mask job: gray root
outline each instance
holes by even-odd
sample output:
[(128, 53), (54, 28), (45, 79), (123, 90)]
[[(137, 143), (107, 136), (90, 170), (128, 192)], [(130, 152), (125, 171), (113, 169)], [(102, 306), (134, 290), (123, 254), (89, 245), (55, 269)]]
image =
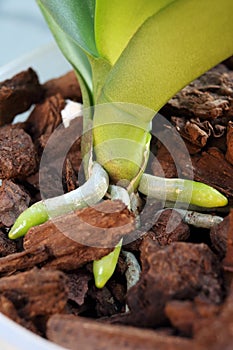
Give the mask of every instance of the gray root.
[(209, 214), (199, 213), (194, 211), (190, 211), (179, 209), (175, 209), (176, 211), (180, 213), (184, 222), (190, 225), (197, 227), (209, 229), (214, 226), (222, 222), (223, 220), (223, 218), (219, 216)]
[[(141, 270), (141, 268), (136, 258), (133, 253), (127, 251), (123, 251), (122, 249), (122, 254), (124, 257), (127, 265), (127, 269), (125, 274), (127, 283), (127, 291), (135, 285), (136, 285), (140, 278)], [(130, 311), (129, 310), (128, 305), (126, 305), (126, 312)]]

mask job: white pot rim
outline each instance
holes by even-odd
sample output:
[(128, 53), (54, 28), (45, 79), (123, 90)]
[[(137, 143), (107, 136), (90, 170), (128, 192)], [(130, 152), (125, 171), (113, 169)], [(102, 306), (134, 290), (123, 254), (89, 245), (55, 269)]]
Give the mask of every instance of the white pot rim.
[(59, 346), (35, 334), (14, 322), (12, 320), (0, 313), (0, 338), (1, 350), (60, 350), (65, 350), (65, 348)]

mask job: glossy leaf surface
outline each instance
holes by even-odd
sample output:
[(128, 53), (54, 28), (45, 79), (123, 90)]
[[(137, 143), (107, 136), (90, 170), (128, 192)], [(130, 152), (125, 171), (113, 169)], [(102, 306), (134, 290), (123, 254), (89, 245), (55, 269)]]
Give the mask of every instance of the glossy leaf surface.
[(128, 46), (111, 71), (104, 87), (101, 102), (123, 102), (139, 104), (157, 111), (178, 91), (194, 79), (233, 53), (233, 0), (176, 0), (164, 9), (148, 19), (141, 27), (129, 43)]
[(38, 4), (45, 9), (49, 15), (58, 25), (62, 31), (63, 31), (70, 37), (85, 51), (91, 55), (99, 57), (98, 56), (95, 43), (94, 24), (95, 4), (95, 0), (67, 0), (63, 1), (57, 0), (38, 0)]
[(158, 12), (161, 9), (165, 7), (174, 0), (130, 0), (121, 1), (117, 0), (96, 0), (95, 25), (95, 32), (96, 44), (100, 55), (104, 57), (112, 64), (114, 64), (134, 34), (147, 18)]
[(49, 1), (37, 0), (38, 4), (46, 20), (51, 31), (52, 32), (59, 47), (67, 59), (72, 65), (78, 75), (79, 81), (81, 85), (83, 96), (84, 102), (86, 106), (90, 106), (92, 103), (92, 75), (91, 66), (87, 57), (85, 53), (81, 48), (61, 27), (54, 19), (54, 12), (52, 16), (45, 5)]

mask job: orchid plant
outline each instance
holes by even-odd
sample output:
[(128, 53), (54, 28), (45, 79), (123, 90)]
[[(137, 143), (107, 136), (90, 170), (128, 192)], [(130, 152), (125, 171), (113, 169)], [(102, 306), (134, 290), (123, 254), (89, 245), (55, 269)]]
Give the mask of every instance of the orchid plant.
[[(65, 0), (36, 0), (62, 52), (74, 68), (81, 86), (84, 108), (91, 107), (84, 115), (84, 133), (92, 123), (92, 141), (83, 140), (83, 154), (87, 155), (86, 176), (88, 181), (92, 167), (92, 148), (96, 162), (105, 168), (111, 183), (124, 184), (128, 191), (140, 189), (143, 193), (145, 177), (144, 172), (149, 154), (151, 121), (163, 105), (176, 93), (193, 80), (223, 60), (233, 54), (233, 0), (158, 0)], [(193, 181), (174, 179), (169, 183), (167, 192), (171, 194), (171, 199), (176, 201), (178, 188), (183, 194), (182, 199), (201, 206), (210, 207), (227, 205), (227, 199), (211, 187)], [(26, 233), (29, 227), (47, 220), (44, 204), (40, 202), (35, 208), (21, 214), (9, 234), (10, 238), (16, 238)], [(100, 262), (95, 262), (94, 270), (97, 281), (103, 270)], [(119, 252), (119, 244), (112, 255), (104, 258), (114, 260), (112, 264), (116, 263)], [(148, 182), (155, 186), (159, 186), (158, 178), (147, 178)], [(108, 276), (96, 284), (102, 287), (109, 277), (107, 272)], [(185, 196), (185, 192), (192, 188), (190, 197)], [(44, 215), (37, 215), (37, 208)], [(22, 217), (26, 223), (22, 226)]]

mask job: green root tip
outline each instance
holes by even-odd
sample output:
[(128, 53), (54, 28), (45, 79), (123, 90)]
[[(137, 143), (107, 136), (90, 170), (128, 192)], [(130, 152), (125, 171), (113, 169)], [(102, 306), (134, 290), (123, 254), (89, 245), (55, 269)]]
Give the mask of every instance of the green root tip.
[(218, 191), (212, 187), (202, 183), (198, 182), (190, 182), (191, 186), (192, 184), (192, 189), (191, 204), (197, 205), (197, 206), (209, 208), (220, 207), (227, 206), (228, 202), (227, 198)]
[(12, 240), (19, 238), (25, 235), (26, 233), (25, 229), (25, 225), (23, 224), (18, 224), (20, 225), (14, 224), (12, 228), (11, 229), (8, 234), (8, 238)]
[(95, 285), (98, 289), (102, 289), (104, 287), (108, 280), (111, 276), (110, 277), (105, 279), (106, 278), (102, 278), (102, 276), (96, 276), (95, 279)]
[(42, 201), (36, 203), (21, 213), (15, 222), (8, 234), (9, 239), (17, 239), (24, 236), (28, 231), (31, 227), (36, 226), (43, 223), (47, 221), (49, 217), (45, 206), (43, 202)]
[(95, 286), (100, 289), (104, 287), (113, 274), (115, 270), (118, 260), (122, 244), (122, 238), (121, 240), (111, 253), (110, 253), (99, 260), (94, 261), (93, 264), (93, 271), (95, 283)]
[(228, 204), (227, 198), (218, 191), (212, 187), (203, 183), (190, 180), (182, 179), (178, 178), (170, 179), (158, 177), (147, 174), (143, 174), (139, 186), (139, 191), (149, 197), (158, 199), (159, 200), (165, 200), (175, 202), (179, 202), (186, 203), (201, 207), (208, 208), (222, 207)]

